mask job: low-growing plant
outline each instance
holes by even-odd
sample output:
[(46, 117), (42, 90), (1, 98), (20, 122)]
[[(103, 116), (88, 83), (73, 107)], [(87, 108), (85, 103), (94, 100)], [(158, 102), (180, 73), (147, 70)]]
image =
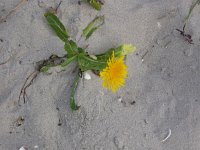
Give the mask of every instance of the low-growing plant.
[[(79, 47), (76, 41), (71, 38), (67, 30), (57, 16), (53, 13), (48, 11), (44, 15), (48, 23), (51, 28), (55, 33), (64, 43), (64, 49), (66, 52), (65, 56), (60, 57), (56, 55), (50, 55), (49, 59), (38, 62), (37, 71), (32, 73), (27, 79), (26, 81), (30, 81), (30, 84), (25, 82), (20, 94), (19, 99), (22, 94), (25, 102), (26, 88), (29, 87), (34, 78), (36, 77), (39, 72), (47, 73), (50, 68), (55, 67), (61, 67), (62, 70), (65, 70), (70, 63), (75, 62), (79, 71), (76, 76), (72, 88), (70, 98), (70, 106), (72, 110), (78, 110), (80, 106), (77, 105), (74, 98), (81, 74), (86, 71), (89, 70), (93, 71), (96, 75), (97, 73), (103, 81), (103, 87), (115, 92), (121, 87), (125, 85), (125, 81), (128, 75), (127, 67), (125, 63), (125, 56), (136, 50), (136, 47), (129, 44), (123, 44), (116, 48), (112, 48), (108, 50), (101, 54), (95, 55), (91, 55), (88, 53), (86, 48)], [(104, 23), (104, 16), (98, 16), (88, 24), (86, 28), (84, 29), (81, 37), (85, 37), (85, 41), (92, 36), (91, 35)], [(32, 76), (32, 80), (28, 79)]]
[[(40, 69), (41, 72), (47, 72), (50, 67), (59, 66), (66, 69), (66, 66), (73, 62), (76, 62), (79, 69), (79, 73), (82, 73), (88, 70), (91, 70), (99, 74), (103, 81), (103, 86), (112, 91), (115, 92), (122, 86), (124, 86), (126, 78), (128, 77), (127, 67), (124, 59), (126, 55), (134, 51), (135, 51), (136, 47), (135, 47), (130, 44), (125, 44), (120, 46), (116, 48), (112, 48), (108, 50), (104, 53), (96, 55), (90, 55), (85, 48), (79, 47), (77, 43), (71, 39), (69, 34), (66, 29), (57, 16), (50, 12), (46, 12), (45, 16), (50, 26), (59, 38), (65, 43), (64, 48), (67, 54), (61, 59), (65, 59), (58, 64), (50, 62), (44, 64)], [(91, 22), (88, 25), (83, 31), (82, 35), (87, 39), (104, 23), (104, 16), (97, 17)], [(74, 96), (77, 88), (80, 77), (78, 73), (74, 81), (70, 98), (70, 106), (72, 110), (78, 110), (80, 106), (76, 105)]]

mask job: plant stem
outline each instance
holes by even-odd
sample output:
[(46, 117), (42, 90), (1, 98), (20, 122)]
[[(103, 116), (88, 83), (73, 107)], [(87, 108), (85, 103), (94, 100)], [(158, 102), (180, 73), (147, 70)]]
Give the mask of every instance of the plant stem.
[(76, 106), (74, 95), (75, 97), (75, 93), (77, 89), (80, 78), (79, 73), (78, 73), (75, 78), (72, 89), (70, 97), (70, 106), (72, 110), (72, 111), (77, 110), (81, 107), (77, 105)]
[(185, 19), (185, 23), (186, 25), (187, 21), (189, 18), (193, 10), (197, 4), (199, 5), (200, 4), (200, 0), (196, 0), (195, 3), (194, 1), (190, 8), (189, 12)]

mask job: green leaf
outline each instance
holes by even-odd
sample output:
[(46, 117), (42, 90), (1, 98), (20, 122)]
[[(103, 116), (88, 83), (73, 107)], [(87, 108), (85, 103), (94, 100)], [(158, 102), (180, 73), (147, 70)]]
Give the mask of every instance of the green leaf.
[(71, 57), (78, 53), (78, 49), (77, 45), (74, 41), (70, 40), (71, 41), (67, 41), (66, 40), (65, 45), (64, 47), (67, 52), (68, 55), (66, 56)]
[(98, 61), (100, 61), (107, 62), (112, 55), (112, 54), (114, 50), (115, 56), (115, 57), (119, 57), (123, 55), (125, 56), (129, 54), (134, 52), (136, 49), (136, 47), (131, 44), (124, 44), (122, 45), (115, 49), (116, 48), (112, 48), (108, 50), (104, 53), (96, 55)]
[(79, 69), (80, 67), (81, 71), (92, 70), (96, 70), (100, 71), (106, 67), (107, 63), (104, 61), (96, 60), (92, 58), (88, 55), (87, 56), (82, 54), (79, 54), (78, 59)]
[(61, 67), (65, 67), (69, 64), (77, 59), (77, 55), (73, 56), (69, 58), (66, 59), (61, 65)]
[(78, 47), (76, 43), (74, 41), (70, 40), (69, 43), (71, 45), (71, 49), (75, 52), (79, 51), (78, 50)]
[(86, 54), (85, 50), (82, 48), (78, 47), (78, 52), (84, 54)]
[(75, 53), (75, 52), (72, 48), (69, 41), (66, 41), (64, 47), (65, 51), (66, 50), (68, 57), (70, 57), (74, 55)]
[(92, 28), (86, 36), (86, 40), (99, 28), (95, 27), (93, 28)]
[(77, 76), (75, 78), (72, 89), (70, 97), (70, 106), (72, 110), (73, 111), (77, 110), (81, 107), (79, 106), (75, 103), (75, 97), (74, 99), (75, 93), (76, 91), (78, 86), (79, 80), (80, 78), (78, 73)]
[(68, 40), (69, 36), (64, 26), (61, 22), (57, 16), (50, 12), (45, 13), (44, 15), (46, 18), (48, 22), (48, 23), (54, 31), (59, 38), (63, 41), (66, 42)]
[(116, 49), (112, 48), (108, 50), (104, 53), (96, 55), (97, 59), (97, 60), (107, 62), (108, 60), (111, 56), (113, 51), (116, 51), (114, 50)]
[(83, 30), (83, 34), (82, 34), (85, 38), (86, 36), (86, 40), (101, 26), (104, 24), (104, 16), (98, 16), (100, 17), (96, 17), (93, 21), (89, 23), (87, 27)]
[(100, 9), (101, 11), (102, 4), (97, 0), (87, 0), (88, 3), (94, 8), (99, 11)]

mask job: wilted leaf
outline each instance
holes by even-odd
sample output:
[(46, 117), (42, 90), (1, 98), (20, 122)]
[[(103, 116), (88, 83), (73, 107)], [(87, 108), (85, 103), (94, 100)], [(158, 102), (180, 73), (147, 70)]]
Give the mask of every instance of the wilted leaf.
[(37, 62), (38, 66), (38, 70), (41, 72), (45, 72), (44, 73), (48, 71), (51, 67), (55, 67), (58, 66), (63, 63), (66, 57), (66, 55), (65, 55), (61, 57), (60, 57), (56, 55), (52, 55), (46, 60), (45, 60)]
[(64, 26), (61, 22), (57, 16), (50, 12), (45, 13), (44, 15), (46, 18), (48, 22), (48, 23), (54, 31), (59, 38), (63, 41), (65, 42), (67, 41), (69, 36)]
[(117, 48), (115, 53), (117, 54), (115, 55), (121, 55), (119, 56), (123, 55), (127, 55), (134, 52), (136, 49), (136, 47), (131, 44), (124, 44), (122, 45)]
[(100, 9), (101, 11), (101, 8), (103, 4), (104, 3), (100, 0), (87, 0), (88, 3), (94, 8), (99, 11)]
[(46, 65), (48, 66), (43, 66), (40, 70), (40, 72), (44, 72), (45, 73), (52, 67), (54, 66), (52, 65)]
[(96, 17), (93, 21), (89, 23), (87, 27), (83, 30), (83, 36), (85, 36), (87, 40), (101, 25), (105, 24), (104, 23), (104, 16), (98, 16), (100, 17)]

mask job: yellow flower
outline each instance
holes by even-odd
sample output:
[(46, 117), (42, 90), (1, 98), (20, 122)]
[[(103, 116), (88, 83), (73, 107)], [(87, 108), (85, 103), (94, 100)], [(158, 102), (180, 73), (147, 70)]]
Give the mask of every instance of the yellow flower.
[(107, 63), (107, 67), (103, 69), (100, 73), (100, 77), (102, 78), (103, 82), (103, 87), (107, 88), (115, 93), (120, 87), (125, 85), (125, 79), (126, 79), (128, 75), (127, 70), (127, 66), (126, 66), (124, 61), (124, 57), (123, 55), (118, 58), (115, 58), (114, 50), (110, 59), (109, 59)]

